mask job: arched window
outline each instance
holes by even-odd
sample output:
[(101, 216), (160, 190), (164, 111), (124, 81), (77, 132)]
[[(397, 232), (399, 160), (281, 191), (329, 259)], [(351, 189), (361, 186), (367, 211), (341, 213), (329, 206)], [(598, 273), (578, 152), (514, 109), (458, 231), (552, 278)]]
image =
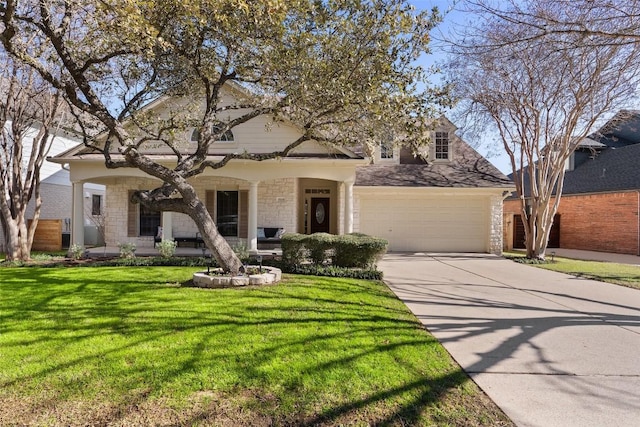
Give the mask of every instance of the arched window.
[[(234, 142), (234, 136), (230, 129), (218, 136), (217, 142)], [(200, 135), (199, 128), (194, 128), (194, 129), (191, 135), (191, 142), (197, 142)], [(218, 125), (214, 125), (212, 131), (214, 134), (218, 134), (222, 126)]]

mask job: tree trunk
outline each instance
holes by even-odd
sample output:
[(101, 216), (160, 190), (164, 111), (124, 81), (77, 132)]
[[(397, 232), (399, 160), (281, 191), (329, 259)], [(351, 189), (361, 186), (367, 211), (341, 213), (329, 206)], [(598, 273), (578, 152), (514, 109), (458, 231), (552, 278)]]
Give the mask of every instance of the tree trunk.
[(212, 255), (225, 272), (235, 275), (244, 270), (242, 263), (229, 244), (223, 236), (219, 232), (215, 224), (204, 203), (198, 199), (192, 204), (189, 214), (196, 224), (203, 238), (204, 242), (211, 252)]
[(30, 257), (31, 245), (29, 239), (28, 229), (23, 215), (19, 215), (19, 218), (12, 218), (5, 222), (5, 236), (6, 258), (7, 261), (29, 261)]
[[(152, 176), (172, 185), (171, 191), (165, 192), (166, 188), (162, 187), (155, 190), (134, 192), (131, 200), (135, 203), (142, 203), (155, 210), (162, 211), (180, 212), (186, 214), (193, 220), (202, 236), (205, 244), (220, 266), (226, 272), (236, 275), (243, 269), (242, 263), (224, 237), (219, 232), (206, 206), (198, 196), (194, 187), (181, 175), (184, 171), (176, 172), (152, 161), (134, 149), (128, 149), (125, 154), (127, 161), (133, 166)], [(177, 199), (167, 196), (176, 190), (182, 197)], [(122, 129), (122, 139), (126, 140), (126, 132)]]
[[(544, 210), (542, 214), (538, 211), (538, 206), (534, 206), (531, 213), (527, 215), (524, 209), (521, 215), (525, 230), (525, 240), (526, 254), (527, 258), (532, 259), (545, 260), (549, 236), (553, 221), (555, 210), (549, 208)], [(549, 215), (549, 210), (553, 210), (553, 214)]]

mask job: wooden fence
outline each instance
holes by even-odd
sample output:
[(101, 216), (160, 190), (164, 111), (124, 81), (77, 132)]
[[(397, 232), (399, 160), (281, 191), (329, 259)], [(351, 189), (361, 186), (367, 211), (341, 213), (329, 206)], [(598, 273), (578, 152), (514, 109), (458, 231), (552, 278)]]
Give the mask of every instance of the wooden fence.
[(50, 220), (46, 219), (39, 219), (32, 246), (32, 250), (41, 251), (58, 251), (62, 250), (62, 219), (54, 219)]

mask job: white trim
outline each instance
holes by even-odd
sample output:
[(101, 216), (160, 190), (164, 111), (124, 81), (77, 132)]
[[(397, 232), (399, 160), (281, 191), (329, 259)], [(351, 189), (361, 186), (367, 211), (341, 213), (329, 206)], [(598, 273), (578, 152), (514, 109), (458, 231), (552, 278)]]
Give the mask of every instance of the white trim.
[(353, 193), (354, 181), (348, 181), (344, 182), (345, 194), (345, 234), (353, 233), (353, 211), (354, 213), (353, 205), (354, 207), (353, 198), (354, 200)]
[(247, 241), (248, 241), (247, 248), (250, 252), (257, 252), (258, 248), (257, 246), (258, 208), (258, 186), (259, 182), (250, 182), (248, 194), (248, 218)]

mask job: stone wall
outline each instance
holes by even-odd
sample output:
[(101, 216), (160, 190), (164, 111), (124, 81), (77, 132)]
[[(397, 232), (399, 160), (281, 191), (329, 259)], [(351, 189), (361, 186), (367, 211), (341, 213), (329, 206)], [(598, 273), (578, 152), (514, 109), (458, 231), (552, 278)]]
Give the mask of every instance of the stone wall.
[(500, 255), (502, 254), (503, 242), (503, 197), (500, 195), (495, 195), (490, 197), (489, 206), (490, 213), (489, 216), (490, 223), (489, 248), (489, 252), (493, 254)]
[(281, 179), (261, 182), (258, 187), (258, 227), (274, 227), (283, 228), (288, 232), (297, 232), (297, 212), (296, 208), (298, 200), (297, 180), (292, 178)]
[[(296, 180), (292, 178), (260, 182), (258, 188), (258, 226), (266, 226), (281, 227), (290, 232), (296, 232), (296, 209), (297, 197)], [(133, 242), (140, 247), (153, 247), (153, 237), (127, 237), (128, 194), (130, 190), (146, 189), (154, 186), (155, 181), (143, 179), (128, 178), (119, 180), (107, 187), (107, 207), (106, 224), (107, 244), (115, 247), (118, 243)], [(193, 185), (204, 202), (207, 190), (229, 190), (234, 191), (249, 190), (249, 185), (247, 181), (221, 177), (201, 178)], [(194, 236), (198, 230), (196, 225), (187, 215), (173, 212), (172, 217), (172, 236)], [(238, 239), (228, 239), (234, 241)]]

